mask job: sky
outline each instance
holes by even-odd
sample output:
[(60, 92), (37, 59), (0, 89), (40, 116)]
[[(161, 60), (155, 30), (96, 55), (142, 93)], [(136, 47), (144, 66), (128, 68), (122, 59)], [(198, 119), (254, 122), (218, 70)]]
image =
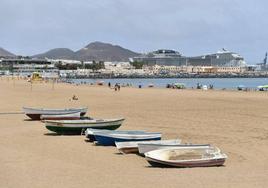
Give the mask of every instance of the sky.
[(268, 1), (259, 0), (152, 0), (0, 0), (0, 46), (9, 51), (18, 55), (32, 55), (45, 52), (50, 49), (63, 47), (71, 49), (75, 51), (82, 48), (91, 42), (100, 41), (115, 44), (134, 51), (143, 53), (159, 49), (174, 49), (186, 56), (194, 56), (213, 53), (223, 48), (239, 53), (245, 58), (247, 62), (252, 64), (259, 63), (264, 57), (265, 53), (268, 49), (267, 45), (268, 37)]

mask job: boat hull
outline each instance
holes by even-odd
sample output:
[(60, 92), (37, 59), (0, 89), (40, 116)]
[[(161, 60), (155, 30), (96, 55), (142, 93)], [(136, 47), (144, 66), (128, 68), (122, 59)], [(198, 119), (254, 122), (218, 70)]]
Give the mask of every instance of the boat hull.
[(155, 159), (148, 157), (146, 157), (146, 159), (151, 166), (158, 167), (176, 167), (183, 168), (200, 167), (207, 167), (218, 166), (222, 166), (224, 164), (225, 160), (226, 159), (214, 159), (198, 161), (184, 162), (171, 162), (163, 161)]
[(81, 127), (70, 127), (54, 126), (46, 126), (47, 129), (53, 132), (60, 134), (64, 134), (79, 135), (85, 130), (88, 128), (101, 129), (114, 130), (118, 129), (121, 125), (121, 123), (119, 124), (110, 125), (98, 127), (94, 125), (89, 125)]
[(116, 146), (121, 153), (127, 154), (132, 153), (136, 153), (138, 154), (140, 149), (140, 145), (143, 144), (147, 144), (151, 146), (164, 146), (162, 145), (174, 146), (179, 145), (181, 142), (182, 141), (178, 139), (175, 139), (171, 140), (165, 140), (151, 141), (147, 141), (129, 142), (115, 142)]
[(125, 142), (138, 141), (142, 141), (157, 140), (161, 140), (161, 135), (160, 137), (148, 138), (139, 139), (125, 138), (120, 138), (112, 137), (108, 135), (107, 136), (101, 135), (95, 135), (95, 138), (98, 144), (106, 146), (115, 146), (115, 142)]
[(120, 148), (119, 151), (124, 154), (138, 153), (138, 148), (136, 147), (129, 147), (127, 148)]
[[(114, 131), (102, 130), (103, 131), (108, 132), (106, 131), (114, 133), (120, 133), (118, 134), (123, 133), (123, 134), (126, 133), (143, 133), (146, 131), (138, 130), (127, 130), (129, 131), (125, 130), (127, 131), (123, 130), (118, 130)], [(86, 138), (87, 138), (89, 142), (94, 142), (96, 141), (95, 134), (93, 134), (97, 132), (92, 132), (88, 134), (87, 135), (87, 130), (86, 132)]]
[[(26, 114), (26, 117), (27, 115), (30, 119), (35, 120), (41, 120), (41, 115), (43, 114)], [(54, 119), (51, 118), (46, 120), (75, 120), (79, 119), (81, 118), (70, 118), (66, 117), (65, 119), (64, 118), (58, 119), (54, 118)], [(84, 116), (86, 113), (87, 112), (82, 112), (81, 111), (80, 116)]]
[(53, 113), (53, 115), (49, 115), (45, 114), (41, 115), (40, 119), (43, 120), (79, 120), (81, 118), (81, 114), (79, 111), (74, 113), (58, 114), (54, 115)]
[(49, 117), (45, 118), (41, 118), (41, 120), (78, 120), (81, 118), (79, 117)]
[(79, 112), (80, 110), (80, 116), (84, 116), (86, 114), (87, 110), (87, 108), (80, 108), (74, 109), (76, 108), (70, 109), (43, 109), (27, 108), (24, 107), (23, 110), (26, 115), (27, 116), (33, 120), (40, 120), (42, 114), (43, 115), (48, 115), (46, 114), (53, 115), (61, 114), (72, 113)]

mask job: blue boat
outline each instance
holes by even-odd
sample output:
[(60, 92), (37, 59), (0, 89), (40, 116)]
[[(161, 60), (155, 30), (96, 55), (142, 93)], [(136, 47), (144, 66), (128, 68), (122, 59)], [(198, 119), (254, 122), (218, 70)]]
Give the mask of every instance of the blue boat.
[(96, 132), (94, 135), (96, 140), (98, 144), (106, 146), (115, 146), (115, 142), (123, 142), (140, 141), (159, 140), (161, 140), (162, 133), (152, 133), (144, 132), (136, 133), (138, 132), (120, 133), (110, 133), (100, 132)]
[(140, 130), (112, 130), (100, 129), (96, 129), (88, 128), (87, 130), (86, 128), (85, 135), (89, 142), (92, 142), (96, 141), (95, 134), (99, 132), (106, 133), (104, 134), (119, 133), (117, 134), (124, 133), (143, 133), (146, 131)]

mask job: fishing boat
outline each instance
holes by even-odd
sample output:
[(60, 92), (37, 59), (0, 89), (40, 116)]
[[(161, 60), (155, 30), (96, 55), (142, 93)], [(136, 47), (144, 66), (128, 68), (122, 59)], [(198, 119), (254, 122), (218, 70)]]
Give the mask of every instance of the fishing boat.
[(121, 126), (124, 120), (124, 118), (120, 118), (116, 119), (88, 119), (82, 120), (84, 119), (76, 120), (60, 120), (56, 121), (50, 120), (45, 120), (45, 125), (48, 130), (55, 132), (59, 134), (80, 134), (88, 128), (101, 129), (115, 130)]
[(108, 146), (114, 146), (115, 144), (115, 142), (123, 142), (138, 141), (142, 141), (157, 140), (161, 140), (162, 133), (147, 133), (149, 132), (137, 133), (134, 132), (130, 133), (112, 133), (98, 132), (94, 134), (94, 135), (98, 144)]
[(43, 120), (76, 120), (80, 119), (81, 115), (80, 117), (81, 112), (79, 111), (77, 112), (70, 112), (63, 114), (44, 114), (40, 116), (40, 119)]
[(96, 141), (94, 134), (98, 132), (105, 132), (106, 134), (113, 133), (118, 133), (116, 134), (124, 133), (122, 134), (129, 133), (142, 133), (146, 131), (138, 130), (112, 130), (100, 129), (96, 129), (88, 128), (87, 130), (86, 128), (85, 135), (89, 142), (93, 142)]
[(25, 114), (29, 117), (34, 120), (40, 120), (40, 116), (43, 115), (56, 115), (70, 113), (80, 112), (80, 116), (84, 116), (86, 113), (88, 109), (87, 107), (77, 108), (59, 109), (53, 109), (37, 108), (23, 107), (23, 110)]
[(184, 149), (186, 148), (175, 148), (163, 149), (155, 150), (145, 153), (145, 157), (148, 162), (153, 166), (160, 167), (202, 167), (219, 166), (223, 165), (226, 159), (227, 159), (227, 155), (222, 153), (221, 152), (217, 147), (209, 147), (211, 148), (194, 149), (190, 148)]
[(204, 148), (208, 148), (212, 145), (208, 144), (190, 144), (172, 143), (166, 143), (162, 142), (158, 143), (149, 143), (143, 142), (145, 143), (138, 143), (138, 150), (139, 154), (144, 155), (144, 153), (155, 150), (159, 149), (170, 148), (182, 148), (186, 149), (189, 148), (193, 149)]
[(167, 145), (172, 146), (177, 145), (181, 143), (181, 140), (177, 139), (172, 139), (174, 140), (164, 140), (152, 141), (148, 141), (128, 142), (115, 142), (115, 144), (117, 148), (121, 153), (126, 154), (133, 153), (137, 153), (139, 152), (138, 145), (141, 144), (148, 144)]

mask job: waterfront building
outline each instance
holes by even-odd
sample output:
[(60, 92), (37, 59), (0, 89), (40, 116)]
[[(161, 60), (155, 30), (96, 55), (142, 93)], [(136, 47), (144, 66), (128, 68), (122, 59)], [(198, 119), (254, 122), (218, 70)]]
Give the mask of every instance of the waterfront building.
[(58, 75), (59, 70), (55, 67), (55, 64), (48, 60), (44, 59), (36, 59), (26, 58), (20, 57), (22, 58), (15, 58), (5, 59), (1, 59), (0, 64), (0, 69), (3, 71), (8, 71), (14, 75), (24, 76), (28, 76), (32, 75), (33, 72), (37, 72), (41, 73), (43, 77), (57, 77)]

